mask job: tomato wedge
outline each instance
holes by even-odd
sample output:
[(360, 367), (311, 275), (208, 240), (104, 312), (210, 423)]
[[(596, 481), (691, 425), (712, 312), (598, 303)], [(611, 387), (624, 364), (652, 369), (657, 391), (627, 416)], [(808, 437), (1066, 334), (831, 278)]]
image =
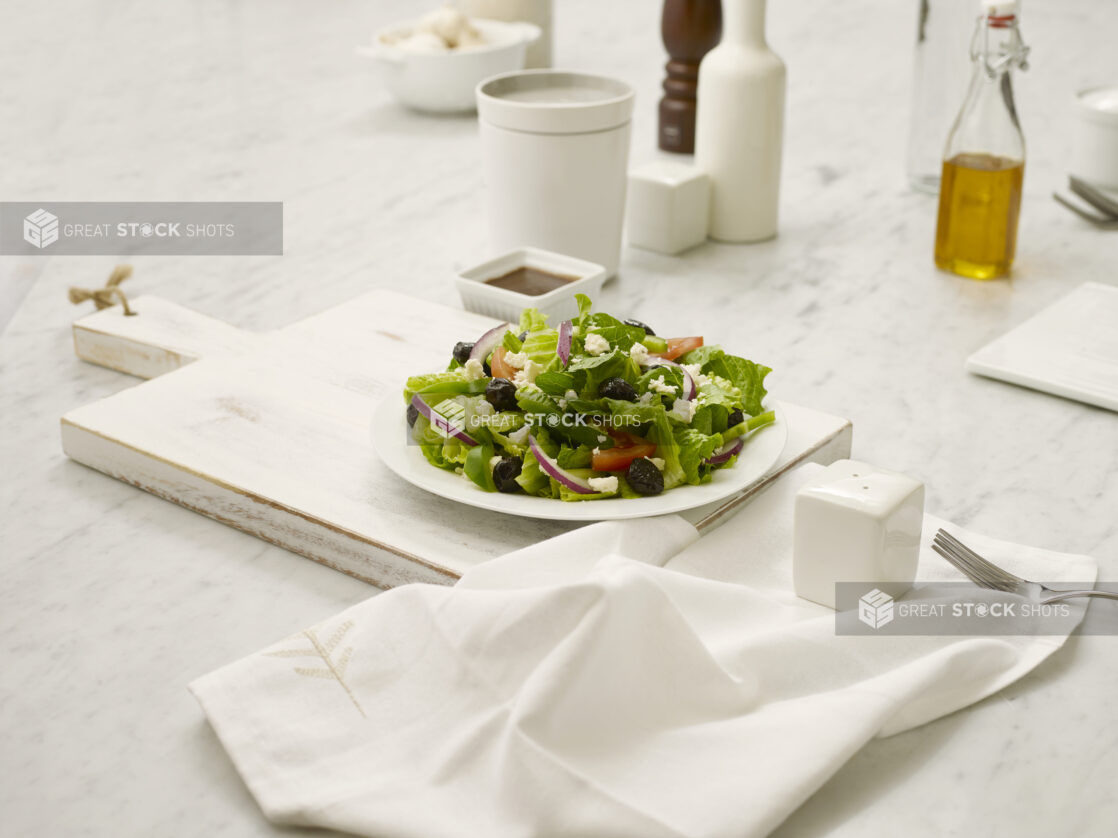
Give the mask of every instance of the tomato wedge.
[(490, 366), (493, 377), (503, 378), (511, 381), (514, 378), (517, 371), (505, 361), (505, 355), (507, 351), (504, 346), (499, 346), (493, 352), (490, 359)]
[(656, 450), (656, 444), (649, 442), (641, 442), (635, 445), (617, 446), (593, 454), (591, 466), (594, 470), (603, 471), (625, 471), (635, 459), (652, 456)]
[(704, 338), (701, 336), (691, 336), (693, 337), (671, 338), (667, 338), (667, 351), (660, 353), (656, 353), (654, 357), (658, 357), (668, 360), (674, 360), (692, 350), (704, 345)]

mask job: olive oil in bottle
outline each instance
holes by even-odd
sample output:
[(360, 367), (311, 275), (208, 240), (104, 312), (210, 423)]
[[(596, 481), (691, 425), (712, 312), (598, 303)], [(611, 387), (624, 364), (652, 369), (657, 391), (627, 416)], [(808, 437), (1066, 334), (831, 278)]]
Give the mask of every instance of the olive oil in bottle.
[(966, 98), (947, 140), (940, 189), (934, 262), (941, 269), (974, 279), (988, 279), (1007, 275), (1014, 259), (1024, 171), (1024, 140), (1017, 117), (1012, 90), (1012, 68), (1026, 68), (1027, 47), (1022, 43), (1017, 23), (1016, 0), (981, 0), (983, 14), (979, 17), (970, 48), (974, 70)]
[(988, 154), (963, 153), (945, 161), (943, 165), (935, 254), (936, 265), (941, 269), (974, 279), (988, 279), (1008, 274), (1015, 253), (1017, 220), (1020, 206), (1024, 166), (1023, 162)]

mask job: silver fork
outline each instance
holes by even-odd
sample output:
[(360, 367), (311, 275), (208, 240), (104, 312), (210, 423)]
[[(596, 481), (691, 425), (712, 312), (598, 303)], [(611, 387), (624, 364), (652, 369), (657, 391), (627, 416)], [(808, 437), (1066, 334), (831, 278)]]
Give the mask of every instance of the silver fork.
[(1050, 603), (1080, 597), (1097, 597), (1118, 600), (1118, 593), (1095, 590), (1058, 591), (1038, 583), (1023, 579), (995, 565), (979, 555), (943, 529), (938, 529), (931, 547), (980, 587), (1017, 594), (1039, 603)]

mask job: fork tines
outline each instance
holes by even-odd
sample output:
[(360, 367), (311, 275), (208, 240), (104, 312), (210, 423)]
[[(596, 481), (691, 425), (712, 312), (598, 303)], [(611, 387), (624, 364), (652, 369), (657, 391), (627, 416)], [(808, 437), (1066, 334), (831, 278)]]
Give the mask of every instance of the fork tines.
[(987, 561), (943, 529), (939, 529), (933, 539), (932, 548), (979, 586), (996, 590), (1011, 592), (1024, 581), (1012, 574)]

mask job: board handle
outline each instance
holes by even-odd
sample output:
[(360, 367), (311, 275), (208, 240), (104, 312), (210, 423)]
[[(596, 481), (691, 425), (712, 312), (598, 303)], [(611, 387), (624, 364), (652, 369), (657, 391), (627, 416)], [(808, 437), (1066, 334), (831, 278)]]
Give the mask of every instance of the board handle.
[(155, 296), (142, 296), (128, 302), (135, 315), (126, 317), (118, 304), (79, 318), (73, 325), (75, 353), (83, 360), (148, 380), (204, 358), (238, 356), (248, 351), (260, 337), (229, 324)]

